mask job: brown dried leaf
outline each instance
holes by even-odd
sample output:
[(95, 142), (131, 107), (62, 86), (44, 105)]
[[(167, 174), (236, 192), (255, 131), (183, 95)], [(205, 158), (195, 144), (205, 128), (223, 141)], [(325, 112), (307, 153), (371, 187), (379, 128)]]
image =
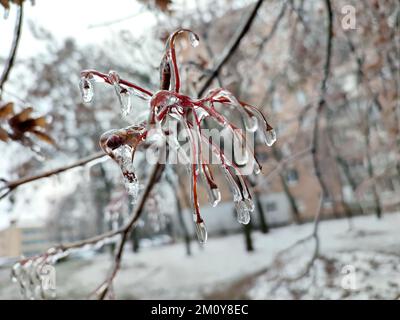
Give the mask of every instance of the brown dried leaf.
[(0, 0), (0, 5), (1, 5), (6, 9), (4, 10), (9, 10), (10, 8), (10, 3), (13, 3), (17, 5), (21, 5), (25, 0)]
[(15, 118), (15, 121), (20, 122), (25, 121), (29, 119), (32, 112), (33, 112), (33, 108), (32, 107), (28, 107), (26, 108), (14, 116), (13, 118)]
[[(171, 12), (170, 7), (171, 3), (172, 5), (172, 0), (156, 0), (150, 2), (155, 5), (158, 9), (164, 12), (170, 13)], [(147, 0), (139, 0), (144, 3), (148, 3), (151, 1)]]
[(13, 105), (15, 105), (11, 102), (10, 102), (0, 107), (0, 119), (3, 118), (7, 117), (8, 115), (13, 114)]
[(172, 2), (171, 0), (156, 0), (155, 3), (158, 8), (162, 11), (165, 12), (169, 12), (170, 10), (170, 8), (169, 8)]
[(41, 140), (47, 143), (54, 145), (55, 143), (53, 139), (48, 135), (45, 133), (41, 131), (35, 130), (30, 131), (35, 135)]
[(0, 140), (6, 142), (9, 138), (8, 132), (2, 128), (0, 126)]
[(46, 117), (45, 116), (41, 116), (41, 117), (34, 119), (32, 119), (34, 123), (35, 126), (45, 128), (47, 125), (46, 121)]
[(0, 4), (6, 9), (4, 10), (9, 10), (10, 7), (9, 0), (0, 0)]

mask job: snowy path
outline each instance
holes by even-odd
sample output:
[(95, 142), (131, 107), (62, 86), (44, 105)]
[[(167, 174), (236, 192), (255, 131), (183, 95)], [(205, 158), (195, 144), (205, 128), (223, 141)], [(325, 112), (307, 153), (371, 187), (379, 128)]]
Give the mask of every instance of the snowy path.
[[(139, 254), (134, 254), (129, 251), (125, 253), (122, 266), (115, 283), (116, 298), (125, 299), (190, 299), (212, 297), (218, 292), (218, 297), (223, 297), (224, 291), (230, 288), (235, 291), (243, 278), (255, 278), (247, 285), (244, 297), (259, 299), (284, 298), (332, 298), (349, 297), (368, 298), (381, 297), (391, 299), (400, 294), (400, 247), (400, 214), (386, 214), (381, 222), (372, 216), (354, 218), (355, 228), (349, 232), (347, 220), (323, 221), (320, 226), (321, 244), (321, 254), (330, 259), (328, 265), (318, 260), (316, 269), (322, 275), (330, 264), (333, 269), (329, 272), (335, 279), (318, 276), (316, 281), (309, 283), (310, 279), (306, 279), (286, 290), (281, 289), (271, 290), (276, 283), (269, 277), (277, 272), (270, 266), (278, 252), (311, 233), (312, 225), (290, 226), (272, 230), (268, 235), (254, 233), (255, 252), (249, 254), (244, 251), (244, 240), (242, 234), (210, 239), (202, 251), (196, 243), (192, 243), (193, 256), (187, 257), (182, 243), (163, 247), (143, 249)], [(83, 298), (103, 280), (110, 265), (110, 254), (103, 254), (95, 257), (90, 261), (76, 260), (63, 263), (57, 265), (57, 290), (59, 298)], [(346, 264), (352, 264), (363, 270), (359, 277), (360, 287), (365, 289), (353, 293), (340, 288), (341, 268)], [(304, 266), (312, 251), (312, 243), (302, 246), (294, 251), (288, 264), (281, 271), (295, 274)], [(7, 270), (0, 270), (0, 298), (19, 298), (16, 286), (10, 283)], [(230, 292), (226, 292), (226, 297), (236, 297)], [(260, 273), (256, 278), (251, 276)], [(261, 271), (269, 269), (267, 273)]]

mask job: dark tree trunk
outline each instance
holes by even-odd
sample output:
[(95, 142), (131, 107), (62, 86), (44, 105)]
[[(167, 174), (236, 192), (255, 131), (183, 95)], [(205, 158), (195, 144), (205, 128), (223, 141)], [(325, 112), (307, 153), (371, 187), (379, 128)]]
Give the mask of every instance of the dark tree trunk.
[[(370, 179), (373, 179), (374, 175), (374, 169), (370, 153), (370, 133), (369, 114), (370, 110), (371, 112), (371, 107), (370, 107), (367, 114), (367, 126), (365, 136), (365, 141), (367, 152), (366, 150), (367, 163), (367, 167), (368, 175)], [(372, 190), (374, 199), (375, 207), (375, 211), (378, 218), (382, 218), (382, 209), (379, 195), (377, 189), (376, 184), (372, 184)]]
[(251, 220), (248, 224), (243, 226), (243, 228), (245, 239), (246, 251), (250, 252), (254, 251), (254, 249), (252, 237), (252, 225)]
[(265, 212), (260, 199), (259, 194), (255, 189), (256, 184), (254, 180), (249, 177), (248, 177), (247, 181), (248, 181), (250, 185), (253, 192), (252, 196), (255, 203), (256, 209), (259, 216), (260, 224), (260, 231), (265, 234), (269, 232), (269, 227), (265, 213)]
[(256, 192), (253, 197), (257, 210), (259, 216), (260, 224), (260, 231), (265, 234), (269, 232), (269, 225), (268, 225), (264, 210), (258, 194)]
[(135, 253), (139, 252), (140, 246), (140, 238), (139, 233), (137, 228), (133, 228), (132, 233), (131, 231), (131, 235), (132, 251)]

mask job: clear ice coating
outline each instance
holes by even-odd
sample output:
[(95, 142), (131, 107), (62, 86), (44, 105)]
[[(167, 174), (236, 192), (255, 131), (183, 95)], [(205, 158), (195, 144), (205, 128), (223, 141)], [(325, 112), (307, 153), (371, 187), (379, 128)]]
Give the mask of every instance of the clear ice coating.
[(254, 174), (258, 175), (261, 171), (261, 169), (259, 165), (258, 165), (256, 161), (254, 164), (254, 171), (253, 169), (254, 173)]
[(80, 81), (80, 89), (83, 101), (85, 102), (83, 103), (89, 103), (92, 101), (94, 94), (93, 84), (92, 84), (91, 80), (86, 77), (82, 77)]
[(208, 238), (206, 227), (203, 221), (201, 222), (197, 222), (195, 223), (197, 238), (198, 236), (198, 240), (201, 244), (205, 244), (207, 240), (207, 236)]
[(248, 204), (244, 201), (237, 201), (239, 202), (235, 202), (235, 205), (237, 213), (237, 219), (239, 223), (244, 224), (248, 224), (250, 221), (250, 211), (251, 211)]
[(248, 116), (244, 117), (245, 126), (247, 131), (252, 132), (256, 132), (258, 128), (258, 121), (257, 117), (253, 116)]
[(249, 159), (250, 158), (249, 153), (246, 147), (246, 143), (247, 143), (244, 137), (237, 131), (239, 130), (233, 130), (233, 152), (235, 163), (241, 166), (241, 165), (245, 165), (248, 163)]
[(120, 87), (115, 87), (116, 92), (121, 106), (121, 112), (123, 116), (127, 116), (131, 111), (132, 108), (131, 95), (128, 89)]
[(11, 270), (11, 281), (17, 284), (19, 288), (21, 296), (25, 299), (33, 300), (36, 299), (52, 299), (56, 298), (56, 282), (55, 265), (57, 261), (72, 254), (92, 249), (97, 250), (107, 244), (114, 243), (120, 240), (120, 235), (117, 235), (105, 238), (93, 244), (87, 244), (82, 247), (72, 248), (65, 250), (57, 247), (49, 248), (45, 254), (23, 260), (14, 264)]
[(268, 146), (272, 146), (276, 141), (276, 133), (274, 129), (272, 129), (264, 131), (264, 141)]
[(108, 79), (113, 86), (120, 103), (121, 108), (121, 112), (123, 116), (127, 116), (131, 111), (132, 106), (131, 95), (130, 91), (126, 88), (122, 87), (120, 84), (120, 78), (117, 72), (111, 70), (108, 75)]
[(123, 175), (123, 179), (125, 187), (132, 200), (132, 203), (136, 203), (139, 193), (140, 188), (138, 180), (134, 172), (134, 169), (132, 161), (132, 150), (128, 145), (123, 145), (113, 151), (114, 156), (121, 169)]
[(189, 39), (191, 43), (191, 44), (193, 47), (197, 47), (199, 44), (199, 39), (198, 35), (192, 32), (190, 32), (189, 35)]
[(214, 207), (216, 207), (220, 201), (221, 199), (221, 194), (218, 188), (208, 188), (207, 186), (208, 197), (209, 203)]
[[(32, 300), (36, 299), (40, 299), (55, 298), (55, 287), (48, 287), (49, 281), (44, 281), (43, 275), (52, 276), (52, 275), (46, 272), (52, 267), (46, 260), (43, 256), (25, 261), (22, 263), (18, 262), (13, 265), (11, 272), (11, 278), (12, 282), (17, 283), (19, 287), (20, 293), (23, 298)], [(47, 280), (52, 280), (48, 278)]]

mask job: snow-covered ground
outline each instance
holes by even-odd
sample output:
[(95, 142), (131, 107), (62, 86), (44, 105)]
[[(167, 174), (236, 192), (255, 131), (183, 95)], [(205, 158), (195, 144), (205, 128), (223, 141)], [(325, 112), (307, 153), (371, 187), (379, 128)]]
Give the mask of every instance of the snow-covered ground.
[[(392, 299), (398, 298), (400, 294), (400, 213), (385, 215), (381, 221), (372, 216), (355, 218), (353, 222), (354, 226), (351, 231), (347, 220), (322, 221), (320, 225), (320, 250), (321, 258), (315, 261), (315, 265), (306, 276), (297, 281), (292, 280), (303, 271), (313, 252), (314, 244), (313, 239), (296, 247), (282, 256), (280, 265), (275, 258), (279, 252), (312, 232), (312, 224), (294, 225), (272, 230), (268, 235), (253, 233), (255, 250), (252, 254), (245, 251), (243, 235), (239, 234), (220, 238), (210, 238), (206, 246), (201, 249), (196, 243), (192, 244), (193, 254), (190, 258), (186, 256), (183, 244), (177, 244), (161, 247), (144, 249), (138, 254), (134, 254), (129, 251), (125, 252), (122, 268), (118, 274), (115, 284), (116, 299), (181, 299), (224, 298), (277, 299), (281, 298), (298, 299), (330, 299), (347, 298), (373, 299), (377, 298)], [(57, 279), (57, 293), (59, 298), (85, 298), (104, 278), (110, 265), (110, 254), (100, 254), (89, 260), (72, 260), (56, 265)], [(17, 286), (9, 281), (9, 270), (0, 270), (0, 298), (19, 298)], [(289, 277), (289, 281), (281, 280)]]

